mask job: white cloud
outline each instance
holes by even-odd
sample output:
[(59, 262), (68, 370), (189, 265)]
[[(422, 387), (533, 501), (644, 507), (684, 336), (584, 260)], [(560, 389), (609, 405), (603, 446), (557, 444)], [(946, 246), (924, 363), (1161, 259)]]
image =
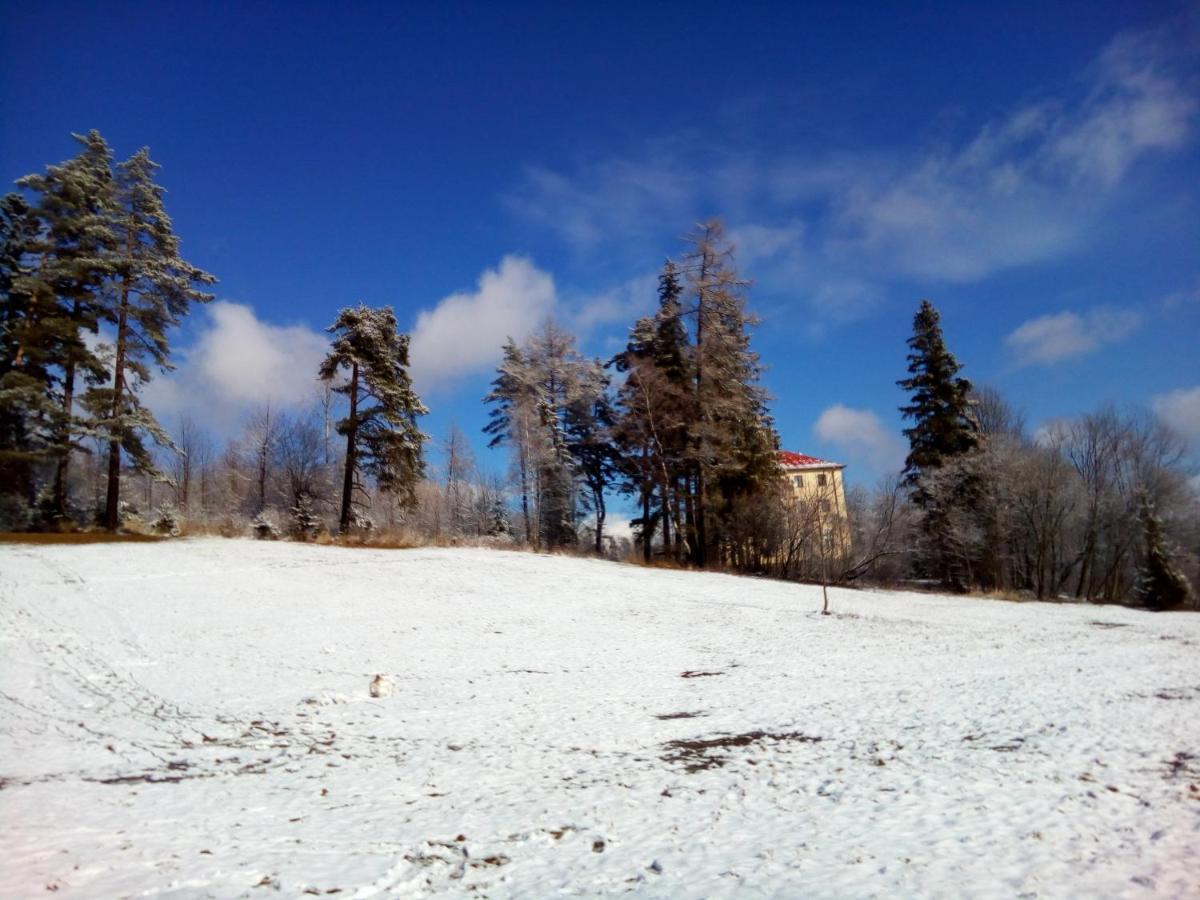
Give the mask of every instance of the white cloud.
[(1194, 449), (1200, 450), (1200, 385), (1190, 388), (1183, 388), (1152, 397), (1152, 409), (1158, 417), (1180, 435), (1191, 442)]
[(588, 249), (609, 241), (615, 233), (626, 236), (645, 235), (651, 226), (665, 217), (675, 216), (685, 221), (697, 188), (697, 174), (670, 153), (652, 152), (648, 158), (636, 160), (610, 159), (586, 164), (587, 179), (573, 179), (542, 166), (527, 166), (521, 187), (504, 198), (510, 208), (526, 219), (554, 229), (570, 244), (578, 249)]
[(1052, 137), (1046, 148), (1047, 154), (1081, 177), (1106, 185), (1115, 185), (1138, 157), (1149, 151), (1178, 149), (1186, 143), (1197, 104), (1191, 93), (1173, 79), (1164, 68), (1164, 44), (1171, 38), (1160, 31), (1120, 35), (1109, 44), (1098, 60), (1091, 92), (1077, 118), (1066, 122)]
[(615, 288), (583, 299), (575, 303), (571, 315), (572, 329), (586, 334), (596, 327), (616, 322), (630, 325), (639, 317), (646, 314), (654, 307), (657, 289), (657, 275), (644, 275), (630, 280)]
[[(1198, 106), (1191, 79), (1196, 49), (1167, 29), (1116, 36), (1072, 85), (984, 120), (963, 135), (923, 146), (897, 146), (869, 156), (853, 149), (815, 155), (809, 147), (765, 155), (751, 140), (723, 143), (701, 132), (658, 141), (623, 158), (586, 160), (564, 171), (533, 167), (508, 198), (509, 206), (528, 221), (553, 229), (576, 251), (644, 253), (647, 243), (683, 231), (692, 220), (720, 210), (731, 219), (731, 236), (740, 246), (739, 260), (761, 286), (806, 298), (816, 319), (853, 318), (844, 309), (815, 299), (824, 285), (854, 281), (871, 284), (867, 294), (883, 295), (882, 285), (903, 278), (968, 284), (1006, 270), (1061, 258), (1087, 244), (1105, 227), (1130, 170), (1150, 158), (1183, 149), (1191, 140)], [(861, 317), (872, 304), (859, 304), (854, 315)]]
[(837, 404), (824, 410), (813, 427), (813, 432), (818, 439), (837, 446), (851, 461), (866, 465), (874, 474), (881, 475), (895, 473), (901, 469), (906, 455), (905, 443), (899, 435), (887, 429), (880, 418), (872, 411), (849, 408), (841, 404)]
[(1117, 343), (1133, 332), (1142, 323), (1140, 314), (1131, 310), (1096, 309), (1082, 314), (1068, 311), (1039, 317), (1025, 322), (1005, 338), (1005, 344), (1016, 357), (1018, 365), (1047, 365), (1090, 354), (1109, 344)]
[(419, 392), (430, 393), (451, 385), (460, 378), (490, 370), (500, 360), (503, 342), (510, 337), (519, 341), (556, 310), (557, 296), (553, 278), (523, 257), (509, 255), (504, 257), (497, 269), (486, 270), (480, 277), (475, 291), (455, 293), (444, 298), (433, 308), (419, 312), (411, 337), (410, 358), (414, 382)]
[(761, 260), (768, 260), (797, 245), (802, 240), (804, 233), (803, 223), (795, 222), (781, 226), (771, 226), (753, 223), (735, 226), (728, 231), (730, 242), (734, 245), (738, 264), (748, 265)]
[(250, 306), (220, 300), (204, 308), (205, 319), (193, 344), (178, 354), (178, 369), (167, 375), (158, 375), (144, 388), (143, 397), (167, 427), (172, 427), (176, 418), (184, 413), (217, 432), (230, 431), (253, 406), (268, 402), (279, 408), (294, 408), (312, 401), (317, 396), (317, 369), (328, 348), (326, 336), (303, 325), (279, 326), (260, 320)]
[(1163, 298), (1160, 304), (1164, 310), (1170, 311), (1194, 304), (1200, 304), (1200, 279), (1198, 279), (1196, 286), (1175, 291)]
[(1054, 258), (1085, 242), (1103, 203), (1137, 161), (1152, 152), (1177, 150), (1187, 142), (1197, 105), (1188, 89), (1168, 71), (1173, 57), (1162, 34), (1120, 35), (1101, 54), (1085, 80), (1086, 93), (1080, 100), (1057, 99), (1028, 104), (982, 126), (968, 143), (958, 148), (927, 153), (890, 173), (883, 165), (851, 182), (839, 192), (835, 213), (838, 227), (832, 239), (854, 253), (868, 250), (878, 266), (889, 272), (966, 283), (1002, 270)]
[(606, 517), (604, 528), (604, 532), (606, 536), (618, 539), (626, 539), (632, 541), (634, 537), (634, 532), (632, 526), (630, 517), (623, 515), (609, 513)]

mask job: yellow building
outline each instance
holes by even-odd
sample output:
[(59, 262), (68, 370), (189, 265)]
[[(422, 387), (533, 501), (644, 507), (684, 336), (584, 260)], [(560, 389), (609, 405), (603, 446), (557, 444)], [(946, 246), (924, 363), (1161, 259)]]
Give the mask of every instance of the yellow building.
[(791, 488), (791, 496), (796, 505), (819, 528), (834, 556), (844, 556), (850, 552), (849, 528), (842, 471), (846, 465), (788, 451), (779, 451), (778, 461)]

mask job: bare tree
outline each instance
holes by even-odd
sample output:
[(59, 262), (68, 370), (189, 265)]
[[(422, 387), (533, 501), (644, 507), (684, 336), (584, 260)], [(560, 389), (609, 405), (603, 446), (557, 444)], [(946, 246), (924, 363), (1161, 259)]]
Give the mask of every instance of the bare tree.
[[(849, 582), (869, 577), (889, 583), (898, 580), (907, 563), (912, 535), (912, 508), (906, 501), (902, 484), (898, 476), (890, 476), (879, 483), (873, 492), (852, 489), (847, 496), (847, 514), (851, 530), (851, 552), (848, 564), (841, 572), (838, 581)], [(903, 564), (897, 565), (898, 558)]]
[(254, 469), (256, 490), (254, 509), (255, 514), (263, 512), (267, 506), (267, 489), (272, 472), (276, 446), (281, 433), (281, 424), (279, 416), (272, 408), (269, 401), (255, 408), (250, 414), (245, 431), (244, 441)]
[(324, 438), (321, 427), (308, 416), (300, 415), (280, 419), (274, 449), (278, 467), (283, 479), (290, 507), (297, 507), (306, 497), (311, 501), (326, 502), (328, 498), (326, 472), (323, 464), (324, 452)]
[(970, 398), (980, 435), (985, 437), (994, 436), (1005, 436), (1011, 438), (1020, 438), (1024, 435), (1026, 428), (1025, 414), (1016, 408), (995, 388), (987, 385), (973, 387)]
[(475, 466), (474, 458), (466, 434), (454, 423), (450, 423), (443, 446), (446, 518), (449, 528), (454, 535), (461, 536), (471, 530), (472, 523), (471, 482)]
[(186, 514), (190, 508), (193, 497), (193, 485), (199, 477), (201, 458), (206, 455), (211, 456), (211, 439), (189, 414), (181, 416), (174, 440), (174, 447), (169, 470), (173, 478), (176, 506)]

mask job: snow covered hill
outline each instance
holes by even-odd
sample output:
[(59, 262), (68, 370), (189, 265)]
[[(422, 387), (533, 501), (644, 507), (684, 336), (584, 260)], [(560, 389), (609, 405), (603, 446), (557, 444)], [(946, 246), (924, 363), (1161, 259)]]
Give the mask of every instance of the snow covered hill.
[[(651, 897), (958, 897), (1197, 896), (1200, 883), (1200, 616), (834, 590), (832, 617), (819, 616), (819, 590), (782, 583), (482, 550), (383, 551), (219, 540), (193, 540), (144, 545), (0, 546), (0, 897), (406, 896), (433, 893), (536, 897), (629, 892)], [(391, 676), (392, 695), (373, 699), (367, 688), (375, 674)]]

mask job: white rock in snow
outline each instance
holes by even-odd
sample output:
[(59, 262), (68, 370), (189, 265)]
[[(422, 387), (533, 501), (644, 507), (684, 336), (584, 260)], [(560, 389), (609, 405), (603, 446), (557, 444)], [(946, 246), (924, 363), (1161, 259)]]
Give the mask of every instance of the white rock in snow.
[(371, 697), (379, 698), (391, 696), (393, 690), (394, 684), (392, 680), (389, 676), (382, 674), (376, 674), (372, 680), (369, 687), (369, 692)]

